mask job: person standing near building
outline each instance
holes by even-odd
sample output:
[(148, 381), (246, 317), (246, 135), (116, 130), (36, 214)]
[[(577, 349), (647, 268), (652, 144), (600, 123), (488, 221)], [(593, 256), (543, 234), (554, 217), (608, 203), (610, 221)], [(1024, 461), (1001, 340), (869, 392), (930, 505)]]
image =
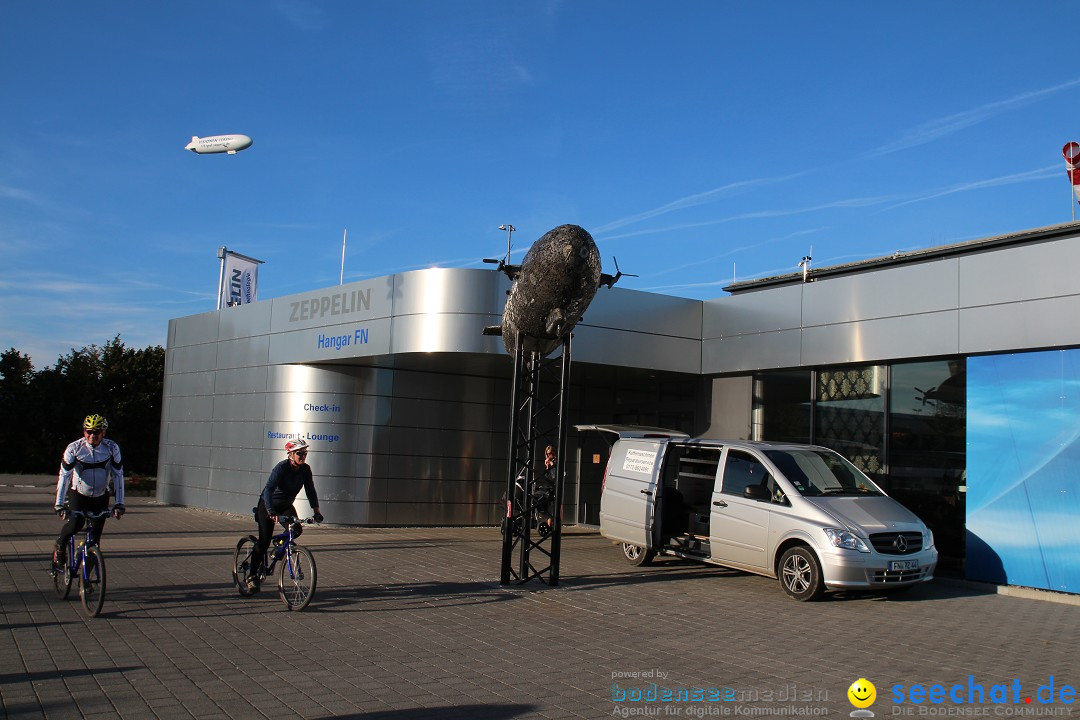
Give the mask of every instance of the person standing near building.
[[(84, 517), (69, 517), (68, 509), (91, 513), (109, 509), (110, 482), (116, 499), (112, 514), (119, 519), (125, 513), (123, 468), (120, 447), (113, 441), (104, 437), (109, 423), (99, 413), (86, 416), (83, 425), (83, 438), (72, 442), (65, 448), (62, 458), (54, 505), (54, 509), (60, 517), (67, 520), (56, 542), (53, 555), (53, 571), (57, 569), (57, 559), (72, 537), (82, 529), (86, 522)], [(92, 534), (94, 542), (99, 542), (106, 517), (92, 520)]]
[(557, 475), (557, 458), (553, 446), (549, 444), (545, 446), (544, 457), (544, 470), (536, 482), (533, 495), (539, 523), (551, 529), (553, 522), (554, 500), (556, 491)]
[[(321, 523), (324, 519), (319, 510), (319, 503), (313, 480), (312, 470), (306, 461), (309, 449), (307, 442), (301, 438), (285, 442), (286, 459), (280, 462), (273, 468), (260, 496), (255, 512), (259, 533), (247, 582), (250, 592), (259, 591), (259, 573), (268, 547), (273, 536), (274, 526), (282, 515), (296, 516), (294, 501), (302, 487), (314, 512), (315, 521)], [(298, 525), (296, 535), (302, 529)]]

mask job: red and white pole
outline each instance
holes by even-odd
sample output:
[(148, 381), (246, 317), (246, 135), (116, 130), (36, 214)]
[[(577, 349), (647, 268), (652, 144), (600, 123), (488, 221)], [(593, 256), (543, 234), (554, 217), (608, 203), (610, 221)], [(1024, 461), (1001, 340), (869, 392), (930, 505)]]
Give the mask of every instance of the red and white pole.
[[(1080, 143), (1074, 142), (1070, 142), (1064, 145), (1062, 152), (1066, 162), (1068, 175), (1077, 201), (1080, 202)], [(1073, 206), (1073, 215), (1075, 220), (1075, 205)]]

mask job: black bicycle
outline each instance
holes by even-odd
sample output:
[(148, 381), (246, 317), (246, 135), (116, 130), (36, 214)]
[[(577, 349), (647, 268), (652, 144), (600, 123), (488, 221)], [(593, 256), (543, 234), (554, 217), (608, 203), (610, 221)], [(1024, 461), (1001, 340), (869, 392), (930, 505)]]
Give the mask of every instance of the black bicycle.
[[(273, 537), (260, 568), (258, 578), (259, 582), (272, 575), (278, 563), (283, 564), (277, 580), (280, 597), (290, 611), (301, 611), (310, 603), (316, 588), (317, 571), (313, 555), (310, 550), (296, 543), (295, 538), (301, 531), (301, 526), (316, 523), (313, 518), (302, 519), (283, 515), (278, 517), (285, 531)], [(254, 591), (249, 589), (247, 583), (257, 539), (254, 535), (248, 535), (238, 541), (233, 559), (233, 580), (242, 596), (252, 595)]]
[(101, 550), (93, 540), (93, 529), (91, 521), (111, 514), (111, 510), (104, 510), (92, 513), (76, 510), (67, 510), (68, 515), (86, 518), (86, 538), (76, 545), (74, 534), (70, 540), (66, 552), (60, 553), (56, 559), (57, 565), (53, 572), (54, 588), (59, 598), (66, 599), (70, 592), (72, 584), (78, 579), (80, 601), (85, 613), (92, 618), (99, 614), (103, 606), (106, 587), (106, 566)]
[[(551, 533), (553, 517), (551, 513), (554, 497), (554, 488), (549, 481), (541, 476), (536, 480), (531, 496), (531, 510), (529, 514), (529, 526), (537, 531), (541, 539)], [(505, 508), (505, 516), (501, 519), (500, 531), (505, 534), (508, 527), (513, 527), (518, 534), (524, 529), (526, 510), (526, 500), (524, 487), (526, 482), (524, 471), (515, 478), (514, 495), (515, 503), (518, 513), (512, 516), (512, 508), (504, 492), (498, 506)]]

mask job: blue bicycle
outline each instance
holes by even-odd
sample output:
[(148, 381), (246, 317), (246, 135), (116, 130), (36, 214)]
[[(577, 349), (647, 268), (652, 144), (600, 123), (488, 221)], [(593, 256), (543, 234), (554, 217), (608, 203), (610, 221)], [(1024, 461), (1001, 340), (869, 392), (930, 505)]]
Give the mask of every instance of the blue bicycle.
[(93, 520), (110, 515), (111, 511), (107, 509), (92, 513), (70, 509), (66, 512), (73, 517), (82, 517), (86, 519), (86, 538), (76, 545), (74, 534), (70, 539), (67, 551), (57, 556), (57, 566), (53, 573), (54, 586), (57, 596), (65, 600), (70, 592), (72, 584), (78, 579), (80, 601), (85, 613), (92, 618), (99, 614), (103, 606), (106, 587), (106, 568), (103, 555), (93, 538)]
[[(313, 518), (301, 519), (281, 514), (279, 521), (286, 530), (273, 537), (260, 568), (258, 578), (259, 582), (272, 575), (278, 562), (283, 563), (278, 579), (278, 586), (280, 597), (290, 611), (301, 611), (310, 603), (316, 588), (316, 565), (311, 551), (297, 544), (294, 539), (302, 530), (301, 525), (315, 523)], [(247, 583), (257, 540), (255, 536), (249, 535), (240, 539), (234, 552), (232, 576), (240, 594), (245, 597), (253, 594)]]

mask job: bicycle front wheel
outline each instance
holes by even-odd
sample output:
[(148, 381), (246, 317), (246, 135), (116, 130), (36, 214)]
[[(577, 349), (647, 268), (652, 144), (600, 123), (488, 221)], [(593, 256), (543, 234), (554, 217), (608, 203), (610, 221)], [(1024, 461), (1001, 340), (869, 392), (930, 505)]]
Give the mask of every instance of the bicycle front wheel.
[(101, 610), (103, 605), (106, 587), (106, 570), (104, 560), (99, 547), (86, 547), (83, 554), (83, 563), (79, 573), (80, 585), (79, 589), (81, 603), (86, 614), (90, 617), (97, 617)]
[(234, 552), (232, 576), (240, 595), (247, 596), (252, 594), (247, 585), (247, 581), (254, 555), (256, 540), (254, 536), (248, 535), (239, 541)]
[(289, 550), (279, 573), (279, 592), (283, 601), (290, 611), (296, 611), (303, 610), (310, 602), (315, 592), (317, 571), (312, 553), (305, 547), (293, 545)]
[(69, 553), (66, 548), (59, 554), (56, 571), (53, 577), (55, 591), (58, 597), (62, 599), (66, 599), (70, 593), (72, 582), (72, 577), (69, 567)]

